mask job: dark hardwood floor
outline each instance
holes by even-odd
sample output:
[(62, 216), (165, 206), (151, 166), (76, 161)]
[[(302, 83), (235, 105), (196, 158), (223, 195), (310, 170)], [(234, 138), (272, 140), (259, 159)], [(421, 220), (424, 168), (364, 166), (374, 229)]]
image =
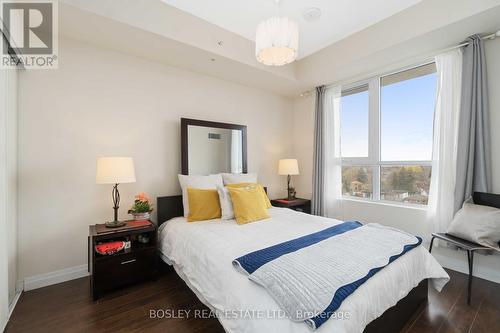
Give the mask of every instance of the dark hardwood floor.
[[(224, 332), (217, 319), (200, 319), (191, 317), (186, 319), (150, 319), (149, 313), (151, 309), (180, 309), (203, 310), (204, 306), (174, 272), (162, 273), (158, 280), (127, 288), (105, 296), (96, 302), (92, 301), (89, 290), (89, 278), (83, 278), (27, 292), (22, 295), (6, 328), (6, 332), (182, 332)], [(452, 279), (440, 294), (430, 288), (429, 303), (422, 308), (407, 325), (403, 332), (469, 332), (473, 333), (486, 332), (500, 332), (500, 285), (480, 279), (474, 279), (472, 305), (468, 306), (465, 301), (466, 275), (452, 271), (448, 271)]]

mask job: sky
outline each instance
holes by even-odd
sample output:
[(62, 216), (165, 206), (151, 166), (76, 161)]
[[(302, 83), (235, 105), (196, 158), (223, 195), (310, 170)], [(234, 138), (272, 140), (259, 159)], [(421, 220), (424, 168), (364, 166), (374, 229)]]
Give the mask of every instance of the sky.
[[(381, 87), (381, 160), (386, 161), (394, 161), (431, 160), (432, 150), (433, 120), (437, 77), (435, 73)], [(343, 157), (368, 157), (368, 92), (360, 93), (343, 97), (341, 103), (341, 149)]]

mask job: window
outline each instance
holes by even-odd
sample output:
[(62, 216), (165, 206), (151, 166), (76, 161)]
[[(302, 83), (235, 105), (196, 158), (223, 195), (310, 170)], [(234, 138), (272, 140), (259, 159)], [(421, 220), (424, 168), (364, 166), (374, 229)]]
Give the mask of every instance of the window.
[(371, 167), (357, 166), (342, 166), (342, 194), (346, 196), (371, 199), (373, 196), (373, 171)]
[(341, 109), (345, 111), (341, 113), (341, 150), (344, 157), (368, 157), (369, 113), (369, 102), (368, 85), (364, 85), (342, 93), (341, 104)]
[(343, 89), (340, 109), (341, 121), (342, 189), (343, 196), (378, 201), (386, 201), (412, 204), (427, 205), (430, 185), (434, 110), (437, 78), (435, 64), (432, 63), (389, 75), (374, 78), (356, 85)]
[(436, 81), (435, 66), (433, 64), (383, 77), (380, 81), (381, 85), (380, 112), (381, 118), (381, 160), (386, 161), (430, 161), (432, 156), (432, 142)]
[(428, 201), (428, 195), (430, 183), (431, 170), (431, 166), (427, 165), (405, 165), (401, 166), (385, 165), (381, 167), (381, 186), (380, 199), (382, 200), (403, 202), (426, 205)]

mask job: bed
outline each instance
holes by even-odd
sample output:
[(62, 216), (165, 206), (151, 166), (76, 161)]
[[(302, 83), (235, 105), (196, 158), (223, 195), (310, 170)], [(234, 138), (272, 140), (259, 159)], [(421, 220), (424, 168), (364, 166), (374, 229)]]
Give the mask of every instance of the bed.
[[(187, 223), (184, 217), (176, 217), (161, 225), (159, 229), (160, 251), (162, 260), (173, 267), (177, 273), (204, 304), (217, 314), (226, 332), (310, 332), (309, 326), (282, 317), (279, 307), (263, 288), (252, 282), (233, 268), (231, 260), (247, 253), (335, 225), (341, 221), (310, 215), (283, 208), (270, 208), (271, 218), (246, 225), (238, 225), (233, 221), (222, 221), (218, 219), (199, 223)], [(396, 260), (371, 278), (342, 303), (338, 317), (330, 319), (316, 331), (321, 332), (334, 332), (397, 331), (427, 298), (427, 279), (439, 290), (448, 280), (448, 275), (423, 247), (419, 246)], [(172, 209), (179, 197), (168, 197), (159, 199), (159, 205), (163, 208), (168, 204)], [(383, 314), (393, 319), (384, 320)], [(400, 308), (394, 306), (401, 301), (406, 305), (397, 304)]]
[[(188, 224), (184, 216), (182, 196), (157, 197), (160, 252), (163, 261), (174, 268), (177, 273), (197, 296), (217, 317), (227, 332), (311, 332), (310, 328), (303, 322), (295, 322), (285, 317), (277, 303), (264, 288), (251, 281), (232, 266), (234, 259), (255, 251), (335, 226), (343, 221), (310, 215), (285, 208), (269, 207), (270, 218), (240, 226), (233, 220), (222, 220), (218, 219)], [(398, 332), (427, 300), (428, 283), (439, 290), (448, 282), (449, 276), (424, 247), (420, 245), (399, 257), (370, 278), (341, 303), (334, 316), (315, 331), (322, 332)], [(247, 170), (246, 145), (246, 126), (182, 118), (181, 123), (181, 137), (182, 171), (183, 175), (211, 174), (219, 172), (233, 172), (233, 167), (240, 167), (239, 172), (245, 174)], [(196, 158), (210, 148), (205, 142), (199, 143), (199, 138), (207, 138), (208, 133), (208, 140), (232, 138), (224, 150), (229, 152), (227, 157), (207, 163), (205, 159), (199, 163)], [(227, 170), (211, 169), (214, 165)], [(218, 145), (224, 144), (219, 140)]]

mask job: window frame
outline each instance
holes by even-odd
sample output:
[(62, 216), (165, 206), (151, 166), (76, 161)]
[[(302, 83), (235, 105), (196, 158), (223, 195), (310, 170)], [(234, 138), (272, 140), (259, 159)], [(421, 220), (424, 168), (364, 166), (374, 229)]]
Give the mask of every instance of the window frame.
[[(378, 75), (371, 78), (344, 85), (342, 85), (341, 93), (367, 85), (369, 98), (368, 109), (368, 157), (341, 157), (341, 166), (354, 167), (359, 166), (364, 167), (368, 167), (372, 169), (372, 198), (358, 198), (342, 194), (342, 199), (347, 200), (367, 202), (398, 206), (427, 209), (428, 205), (419, 204), (380, 199), (381, 189), (381, 167), (386, 166), (411, 166), (415, 165), (422, 166), (430, 166), (432, 169), (432, 160), (412, 161), (396, 161), (381, 161), (381, 81), (383, 77), (399, 73), (434, 63), (433, 61), (423, 63), (384, 74)], [(432, 147), (431, 149), (431, 157), (432, 155)]]

